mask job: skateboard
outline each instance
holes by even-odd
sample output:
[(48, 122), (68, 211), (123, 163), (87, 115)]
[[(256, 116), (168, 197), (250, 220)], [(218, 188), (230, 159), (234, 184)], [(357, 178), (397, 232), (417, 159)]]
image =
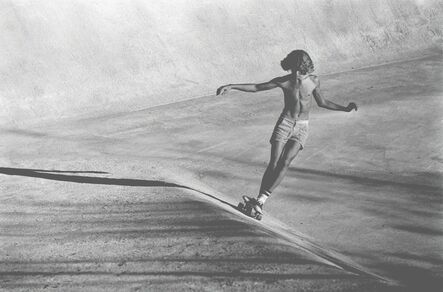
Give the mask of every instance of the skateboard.
[(238, 205), (238, 210), (246, 215), (255, 219), (259, 221), (262, 219), (262, 214), (258, 212), (254, 209), (254, 203), (255, 199), (247, 196), (242, 196), (244, 202), (240, 202)]

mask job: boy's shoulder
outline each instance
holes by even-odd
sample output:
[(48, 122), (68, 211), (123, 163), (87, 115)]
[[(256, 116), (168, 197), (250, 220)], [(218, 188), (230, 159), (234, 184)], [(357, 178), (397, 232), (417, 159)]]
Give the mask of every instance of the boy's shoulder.
[[(280, 87), (285, 87), (285, 83), (287, 86), (291, 81), (294, 82), (292, 73), (287, 75), (281, 76), (273, 78), (271, 81), (272, 82), (276, 84)], [(317, 86), (319, 86), (320, 83), (319, 78), (317, 75), (313, 74), (310, 74), (306, 76), (305, 79), (308, 78)]]
[(276, 77), (272, 79), (272, 83), (273, 82), (277, 84), (280, 85), (290, 80), (290, 76), (291, 76), (289, 73), (288, 75)]
[(312, 81), (318, 86), (320, 84), (319, 77), (316, 75), (314, 74), (310, 74), (308, 75), (311, 80)]
[(318, 78), (318, 75), (314, 74), (308, 74), (308, 77), (312, 79), (310, 80), (318, 80), (319, 76)]

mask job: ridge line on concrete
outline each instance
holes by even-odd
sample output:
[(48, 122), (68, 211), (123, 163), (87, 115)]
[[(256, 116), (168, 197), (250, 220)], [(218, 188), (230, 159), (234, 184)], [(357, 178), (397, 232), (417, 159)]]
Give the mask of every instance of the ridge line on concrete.
[(221, 195), (216, 191), (212, 189), (211, 193), (187, 186), (182, 185), (182, 187), (194, 195), (204, 199), (239, 217), (247, 219), (251, 223), (265, 230), (270, 235), (277, 237), (286, 241), (288, 245), (302, 250), (315, 257), (323, 263), (360, 276), (365, 276), (392, 286), (397, 286), (401, 285), (397, 281), (382, 276), (372, 272), (354, 262), (345, 256), (337, 252), (321, 246), (308, 236), (297, 231), (292, 230), (283, 223), (276, 219), (267, 215), (265, 221), (260, 222), (243, 214), (235, 208), (235, 206), (223, 198), (217, 197)]
[[(375, 68), (383, 66), (396, 64), (404, 62), (410, 62), (437, 56), (442, 55), (442, 53), (439, 54), (435, 53), (430, 53), (425, 55), (419, 56), (413, 58), (396, 60), (387, 62), (380, 63), (359, 67), (348, 69), (348, 70), (328, 72), (324, 74), (321, 74), (321, 76), (328, 76), (338, 74), (373, 68)], [(158, 107), (170, 105), (179, 103), (189, 101), (196, 99), (210, 97), (216, 95), (207, 93), (207, 94), (199, 95), (195, 97), (184, 98), (183, 100), (168, 102), (147, 107), (135, 110), (129, 112), (137, 112)]]

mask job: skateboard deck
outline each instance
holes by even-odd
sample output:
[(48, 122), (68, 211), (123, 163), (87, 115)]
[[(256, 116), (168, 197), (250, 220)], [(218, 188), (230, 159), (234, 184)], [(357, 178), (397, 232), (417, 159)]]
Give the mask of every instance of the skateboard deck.
[(254, 199), (250, 197), (246, 196), (242, 196), (244, 202), (240, 202), (238, 205), (238, 210), (244, 214), (255, 219), (259, 221), (262, 219), (262, 214), (256, 211), (252, 202)]

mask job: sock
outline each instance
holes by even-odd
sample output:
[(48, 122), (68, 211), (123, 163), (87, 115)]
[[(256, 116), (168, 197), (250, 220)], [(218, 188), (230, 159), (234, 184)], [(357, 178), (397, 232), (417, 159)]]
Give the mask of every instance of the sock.
[(262, 190), (264, 191), (261, 191), (257, 198), (257, 201), (261, 204), (263, 205), (268, 198), (271, 194), (271, 192), (269, 191)]

